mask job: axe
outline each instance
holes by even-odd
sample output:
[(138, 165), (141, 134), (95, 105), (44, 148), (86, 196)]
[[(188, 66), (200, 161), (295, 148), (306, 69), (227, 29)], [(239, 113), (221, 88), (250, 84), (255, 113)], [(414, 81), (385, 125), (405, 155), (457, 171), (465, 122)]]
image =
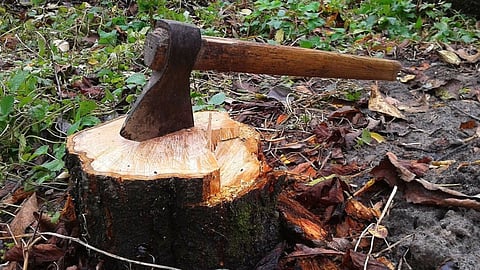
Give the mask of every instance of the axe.
[(363, 80), (394, 80), (401, 67), (400, 63), (396, 61), (328, 52), (316, 50), (285, 46), (279, 46), (221, 38), (209, 37), (202, 37), (199, 28), (188, 24), (166, 20), (160, 20), (153, 31), (148, 34), (145, 43), (144, 58), (145, 64), (153, 70), (151, 78), (129, 112), (120, 133), (126, 139), (137, 141), (143, 141), (194, 126), (192, 108), (190, 96), (190, 74), (192, 70), (211, 70), (221, 72), (238, 72), (277, 75), (285, 75), (311, 77), (362, 79)]

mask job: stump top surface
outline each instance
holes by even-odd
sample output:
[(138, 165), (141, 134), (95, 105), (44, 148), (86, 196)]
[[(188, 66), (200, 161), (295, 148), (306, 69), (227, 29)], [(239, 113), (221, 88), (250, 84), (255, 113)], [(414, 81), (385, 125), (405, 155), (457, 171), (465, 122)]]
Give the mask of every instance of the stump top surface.
[(251, 176), (259, 173), (259, 162), (257, 158), (258, 148), (258, 134), (251, 128), (230, 119), (227, 113), (219, 112), (203, 112), (194, 114), (195, 120), (195, 128), (186, 129), (160, 137), (141, 142), (127, 140), (118, 134), (126, 117), (118, 118), (95, 127), (77, 133), (69, 137), (67, 141), (67, 147), (70, 154), (76, 154), (82, 160), (82, 166), (88, 173), (119, 178), (123, 180), (154, 180), (173, 177), (192, 178), (219, 177), (221, 173), (225, 179), (224, 183), (231, 183), (241, 181), (247, 173)]

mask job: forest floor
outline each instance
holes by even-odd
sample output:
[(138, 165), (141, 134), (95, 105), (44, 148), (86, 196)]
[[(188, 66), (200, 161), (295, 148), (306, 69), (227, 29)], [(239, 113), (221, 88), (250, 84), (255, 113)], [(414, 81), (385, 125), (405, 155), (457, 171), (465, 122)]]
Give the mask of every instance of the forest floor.
[[(403, 68), (396, 81), (384, 82), (239, 74), (195, 73), (192, 88), (210, 88), (225, 92), (227, 97), (222, 105), (234, 119), (252, 126), (260, 132), (265, 161), (274, 171), (288, 176), (278, 206), (283, 241), (257, 265), (258, 269), (477, 269), (480, 264), (480, 134), (480, 54), (477, 48), (431, 43), (405, 43), (385, 46), (396, 48), (385, 57), (401, 61)], [(23, 246), (14, 247), (11, 234), (23, 234), (28, 227), (64, 235), (68, 239), (79, 237), (80, 228), (76, 222), (72, 202), (67, 200), (69, 191), (68, 174), (63, 174), (54, 181), (37, 186), (35, 192), (22, 190), (22, 182), (6, 179), (0, 190), (2, 237), (0, 241), (0, 251), (9, 255), (0, 259), (0, 269), (17, 269), (26, 254), (35, 255), (42, 260), (31, 264), (29, 269), (48, 269), (57, 268), (81, 269), (86, 254), (83, 248), (50, 235), (45, 242), (31, 234), (25, 234)], [(285, 215), (287, 205), (298, 205), (296, 214), (309, 220), (309, 224), (294, 224)], [(311, 233), (314, 229), (319, 230), (318, 236)]]
[[(373, 254), (383, 249), (389, 250), (377, 254), (386, 255), (397, 269), (477, 269), (479, 263), (480, 219), (480, 72), (478, 64), (463, 63), (458, 65), (449, 64), (441, 58), (434, 48), (419, 44), (405, 47), (396, 55), (403, 65), (402, 72), (396, 82), (379, 82), (315, 79), (295, 81), (290, 90), (275, 85), (267, 95), (274, 101), (269, 105), (233, 105), (237, 110), (239, 106), (245, 111), (237, 115), (238, 119), (260, 128), (264, 137), (264, 150), (269, 163), (294, 175), (308, 175), (316, 183), (334, 178), (342, 179), (354, 190), (362, 190), (353, 196), (367, 205), (385, 204), (394, 185), (398, 190), (382, 223), (388, 229), (388, 237), (373, 246), (367, 245)], [(344, 229), (345, 215), (338, 222), (331, 216), (327, 216), (325, 207), (320, 207), (313, 202), (311, 195), (315, 194), (319, 202), (330, 201), (334, 205), (333, 199), (325, 194), (334, 190), (333, 186), (312, 192), (306, 192), (293, 183), (288, 194), (299, 201), (308, 209), (335, 228), (332, 236), (358, 241), (358, 235), (340, 232)], [(326, 253), (307, 251), (297, 246), (293, 252), (304, 260)], [(376, 102), (372, 90), (379, 89), (382, 98), (377, 102), (384, 105), (375, 106)], [(355, 101), (348, 101), (348, 95), (360, 90), (361, 96)], [(247, 80), (242, 89), (256, 90), (255, 85)], [(372, 188), (381, 181), (388, 184), (380, 188)], [(401, 112), (401, 117), (390, 117)], [(313, 264), (309, 261), (298, 265)], [(301, 123), (307, 116), (309, 121)]]

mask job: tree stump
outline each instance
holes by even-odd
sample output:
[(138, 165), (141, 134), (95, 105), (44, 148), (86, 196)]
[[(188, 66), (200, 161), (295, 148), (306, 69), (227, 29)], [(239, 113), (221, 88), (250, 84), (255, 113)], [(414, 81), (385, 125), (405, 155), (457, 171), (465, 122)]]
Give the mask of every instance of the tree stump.
[[(195, 127), (142, 142), (129, 141), (120, 136), (119, 131), (125, 119), (120, 118), (70, 136), (67, 141), (68, 158), (67, 163), (74, 180), (73, 190), (77, 204), (79, 218), (83, 223), (84, 232), (89, 243), (102, 249), (126, 258), (189, 269), (211, 269), (216, 268), (249, 269), (278, 242), (279, 232), (276, 204), (280, 181), (264, 174), (259, 145), (259, 135), (253, 128), (230, 119), (227, 113), (217, 112), (194, 113)], [(122, 269), (125, 263), (103, 257), (106, 269)]]

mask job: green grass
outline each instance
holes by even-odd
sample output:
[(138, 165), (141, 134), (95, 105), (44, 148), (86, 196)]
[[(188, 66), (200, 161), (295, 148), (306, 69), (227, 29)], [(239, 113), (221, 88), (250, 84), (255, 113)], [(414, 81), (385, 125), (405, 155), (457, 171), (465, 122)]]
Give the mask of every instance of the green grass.
[[(240, 2), (210, 1), (205, 7), (195, 2), (173, 1), (138, 1), (138, 10), (135, 15), (107, 0), (96, 6), (85, 4), (73, 6), (52, 6), (37, 0), (29, 7), (11, 12), (12, 6), (0, 6), (1, 69), (0, 74), (0, 183), (7, 178), (17, 179), (23, 182), (27, 189), (32, 189), (55, 180), (65, 169), (64, 161), (66, 136), (126, 112), (148, 79), (150, 72), (142, 63), (143, 41), (155, 20), (164, 18), (193, 23), (202, 27), (203, 34), (251, 40), (261, 40), (273, 44), (291, 45), (317, 49), (353, 52), (358, 49), (371, 49), (384, 38), (397, 42), (406, 39), (415, 41), (442, 42), (479, 43), (480, 33), (474, 26), (474, 21), (457, 13), (451, 14), (449, 3), (442, 3), (438, 5), (424, 4), (417, 6), (408, 0), (367, 0), (363, 1), (339, 0), (325, 0), (322, 6), (319, 1), (264, 0), (252, 1), (243, 6)], [(224, 93), (203, 92), (197, 89), (192, 95), (196, 109), (219, 109), (226, 98)]]

